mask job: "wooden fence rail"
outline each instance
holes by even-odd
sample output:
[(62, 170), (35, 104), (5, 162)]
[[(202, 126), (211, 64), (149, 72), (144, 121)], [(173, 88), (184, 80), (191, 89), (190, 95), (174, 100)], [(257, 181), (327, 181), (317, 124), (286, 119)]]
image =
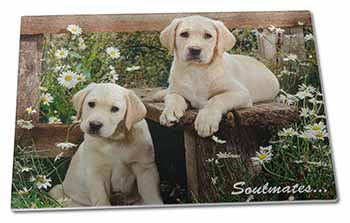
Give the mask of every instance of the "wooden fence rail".
[(34, 35), (48, 33), (67, 33), (66, 27), (70, 24), (79, 24), (84, 32), (124, 32), (147, 31), (160, 31), (175, 18), (187, 16), (195, 14), (204, 16), (223, 21), (228, 28), (245, 28), (250, 27), (261, 28), (265, 28), (271, 25), (278, 27), (293, 27), (298, 26), (298, 22), (302, 22), (307, 26), (311, 26), (311, 17), (309, 11), (278, 11), (274, 12), (234, 12), (212, 13), (181, 13), (159, 14), (141, 14), (107, 15), (70, 15), (48, 16), (26, 16), (22, 17), (21, 28), (21, 35)]

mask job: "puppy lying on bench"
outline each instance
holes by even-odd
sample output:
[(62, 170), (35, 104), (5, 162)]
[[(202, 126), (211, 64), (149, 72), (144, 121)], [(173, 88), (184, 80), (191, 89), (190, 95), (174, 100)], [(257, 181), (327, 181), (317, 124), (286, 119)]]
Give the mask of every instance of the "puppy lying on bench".
[(75, 94), (73, 98), (73, 105), (82, 121), (80, 127), (84, 133), (84, 140), (73, 157), (63, 183), (54, 187), (49, 193), (54, 199), (63, 201), (65, 207), (84, 206), (111, 206), (111, 198), (116, 192), (126, 195), (125, 204), (162, 204), (159, 188), (159, 175), (154, 160), (153, 143), (145, 120), (146, 108), (134, 92), (114, 84), (93, 84)]
[(174, 19), (160, 34), (160, 40), (163, 46), (167, 48), (174, 56), (174, 58), (170, 72), (169, 83), (168, 89), (157, 93), (153, 98), (157, 100), (165, 99), (165, 108), (160, 117), (160, 124), (167, 126), (171, 126), (178, 122), (186, 110), (188, 106), (186, 101), (190, 102), (191, 106), (199, 109), (199, 111), (194, 124), (199, 136), (203, 137), (207, 137), (218, 131), (220, 122), (223, 114), (232, 109), (248, 107), (257, 102), (271, 100), (276, 96), (279, 91), (279, 82), (273, 73), (262, 63), (251, 57), (240, 55), (232, 55), (225, 52), (231, 49), (236, 42), (235, 38), (222, 22), (213, 20), (202, 16), (191, 16), (187, 17)]

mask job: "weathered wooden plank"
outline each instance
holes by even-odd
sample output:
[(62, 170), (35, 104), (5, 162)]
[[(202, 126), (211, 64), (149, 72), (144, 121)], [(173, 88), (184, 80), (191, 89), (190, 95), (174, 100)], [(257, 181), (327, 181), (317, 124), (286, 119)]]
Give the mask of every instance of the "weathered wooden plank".
[[(39, 156), (46, 157), (54, 157), (62, 152), (64, 152), (63, 156), (72, 156), (77, 148), (77, 147), (71, 149), (63, 150), (57, 147), (57, 143), (60, 143), (68, 141), (77, 145), (81, 143), (83, 139), (83, 134), (79, 127), (80, 126), (71, 127), (71, 125), (61, 125), (43, 124), (39, 124), (34, 127), (31, 131), (37, 150)], [(70, 133), (68, 139), (67, 137), (68, 129)]]
[[(30, 106), (35, 106), (36, 99), (38, 98), (39, 86), (39, 79), (38, 75), (41, 69), (42, 46), (44, 39), (43, 35), (21, 35), (20, 40), (19, 62), (18, 75), (17, 93), (17, 97), (16, 120), (24, 118), (24, 109)], [(32, 116), (33, 123), (38, 123), (38, 113)]]
[(271, 24), (280, 27), (292, 27), (297, 25), (298, 21), (302, 21), (309, 26), (311, 25), (311, 16), (309, 11), (273, 11), (271, 12), (264, 11), (260, 12), (233, 12), (199, 13), (178, 13), (156, 14), (130, 14), (108, 15), (67, 15), (45, 16), (26, 16), (22, 17), (21, 28), (21, 34), (65, 33), (67, 25), (72, 24), (79, 24), (82, 28), (84, 32), (124, 32), (147, 31), (160, 31), (175, 18), (196, 14), (205, 16), (223, 21), (227, 27), (231, 28), (254, 27), (267, 27)]
[(304, 36), (303, 26), (297, 26), (295, 27), (288, 27), (284, 28), (285, 32), (278, 38), (277, 38), (276, 34), (272, 33), (267, 29), (263, 29), (262, 34), (257, 37), (258, 49), (258, 53), (260, 58), (267, 61), (277, 60), (276, 56), (278, 47), (279, 44), (279, 50), (281, 50), (283, 54), (296, 54), (299, 59), (305, 59), (305, 55), (306, 55), (305, 51)]
[[(235, 122), (243, 126), (270, 126), (287, 125), (294, 122), (298, 117), (297, 113), (294, 108), (283, 104), (271, 102), (265, 102), (263, 103), (255, 104), (253, 107), (249, 108), (240, 109), (233, 111), (234, 115)], [(164, 108), (164, 103), (155, 103), (145, 102), (146, 107), (148, 112), (146, 117), (154, 121), (159, 122), (160, 115)], [(178, 124), (182, 126), (192, 126), (195, 120), (197, 114), (196, 110), (188, 110)], [(229, 112), (228, 114), (224, 115), (223, 120), (224, 124), (233, 126), (232, 119), (232, 113)]]
[(187, 189), (189, 196), (190, 200), (197, 200), (199, 196), (198, 174), (197, 158), (196, 149), (196, 134), (193, 130), (189, 129), (185, 129), (184, 133), (185, 153), (186, 165), (187, 185)]

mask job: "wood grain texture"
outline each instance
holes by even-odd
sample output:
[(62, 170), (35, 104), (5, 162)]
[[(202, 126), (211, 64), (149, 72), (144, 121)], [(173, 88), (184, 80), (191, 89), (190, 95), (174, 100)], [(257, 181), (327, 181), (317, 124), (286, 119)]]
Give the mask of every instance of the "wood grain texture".
[(227, 27), (232, 28), (255, 27), (267, 27), (270, 25), (274, 25), (280, 27), (292, 27), (297, 26), (298, 21), (304, 22), (306, 26), (311, 26), (311, 16), (309, 11), (277, 11), (271, 12), (264, 11), (260, 12), (227, 12), (205, 13), (185, 13), (151, 14), (130, 14), (108, 15), (66, 15), (44, 16), (26, 16), (22, 17), (21, 26), (21, 35), (27, 34), (60, 33), (67, 33), (66, 27), (70, 24), (79, 24), (82, 28), (84, 32), (124, 32), (147, 31), (159, 31), (163, 29), (175, 18), (187, 16), (195, 14), (204, 16), (223, 21)]
[[(62, 125), (46, 124), (37, 124), (33, 129), (29, 130), (23, 130), (19, 132), (21, 133), (19, 136), (21, 140), (17, 143), (20, 145), (30, 144), (33, 142), (35, 143), (36, 151), (37, 155), (41, 157), (49, 157), (53, 158), (62, 152), (64, 152), (63, 155), (68, 157), (73, 155), (78, 147), (73, 148), (71, 149), (63, 150), (57, 147), (57, 143), (60, 143), (68, 141), (77, 145), (79, 145), (83, 140), (83, 134), (78, 125), (73, 128), (71, 128), (70, 133), (67, 139), (67, 132), (70, 128), (70, 125), (60, 124)], [(18, 132), (19, 128), (16, 128), (17, 133)]]
[[(39, 89), (39, 79), (38, 75), (41, 70), (42, 45), (45, 38), (41, 35), (21, 35), (20, 40), (19, 63), (18, 73), (17, 94), (16, 120), (24, 118), (24, 109), (30, 106), (35, 106), (35, 102), (38, 97)], [(38, 113), (32, 116), (33, 123), (38, 123)]]
[[(261, 169), (254, 166), (251, 161), (251, 158), (259, 148), (259, 146), (267, 145), (272, 136), (275, 132), (273, 128), (265, 127), (242, 126), (238, 125), (232, 128), (230, 127), (222, 127), (215, 135), (227, 142), (223, 144), (219, 144), (210, 138), (202, 138), (195, 134), (193, 139), (191, 140), (195, 142), (194, 148), (195, 147), (197, 174), (196, 178), (197, 184), (187, 186), (194, 189), (197, 185), (197, 195), (196, 200), (202, 203), (220, 202), (219, 194), (223, 191), (231, 191), (234, 183), (245, 180), (257, 174)], [(221, 153), (230, 153), (240, 157), (225, 159), (218, 159), (218, 154)], [(215, 186), (212, 182), (212, 180), (216, 175), (220, 181)], [(220, 171), (213, 171), (214, 166), (221, 166)], [(209, 159), (219, 160), (217, 164), (213, 163), (216, 161), (208, 162)], [(193, 181), (187, 181), (191, 183)]]
[(184, 132), (185, 153), (186, 165), (187, 187), (188, 195), (191, 200), (195, 200), (200, 196), (199, 193), (199, 187), (200, 187), (198, 183), (199, 177), (198, 179), (197, 153), (196, 148), (197, 144), (196, 141), (196, 135), (197, 135), (193, 130), (189, 129), (185, 129)]

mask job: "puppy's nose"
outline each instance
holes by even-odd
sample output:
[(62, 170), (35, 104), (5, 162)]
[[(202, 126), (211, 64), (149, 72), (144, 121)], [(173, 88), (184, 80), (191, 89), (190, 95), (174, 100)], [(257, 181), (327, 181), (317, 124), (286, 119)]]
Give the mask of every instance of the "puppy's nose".
[(90, 131), (91, 130), (97, 132), (99, 130), (100, 130), (103, 125), (101, 122), (97, 121), (93, 121), (89, 122)]
[(190, 47), (189, 50), (190, 55), (194, 57), (198, 57), (199, 56), (201, 52), (201, 48), (197, 47)]

